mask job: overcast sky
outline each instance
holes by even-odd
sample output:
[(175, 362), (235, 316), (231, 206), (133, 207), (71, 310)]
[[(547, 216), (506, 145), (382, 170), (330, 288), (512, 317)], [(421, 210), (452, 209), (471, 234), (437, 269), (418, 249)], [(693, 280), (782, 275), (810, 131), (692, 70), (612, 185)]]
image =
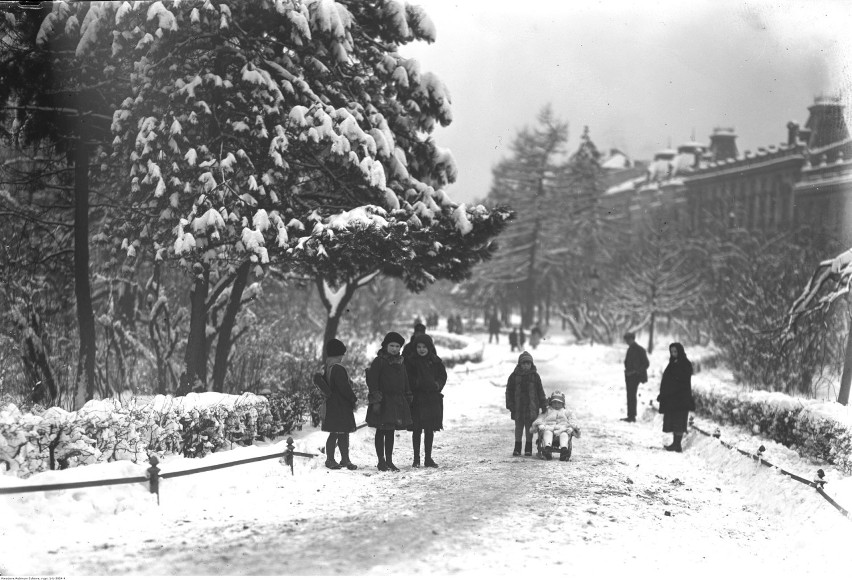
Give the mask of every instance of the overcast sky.
[(454, 123), (435, 132), (438, 144), (451, 150), (459, 167), (459, 179), (447, 189), (456, 202), (485, 198), (490, 186), (492, 165), (510, 153), (507, 146), (521, 127), (533, 124), (540, 109), (550, 102), (559, 118), (570, 124), (570, 147), (575, 147), (583, 126), (589, 125), (592, 138), (602, 151), (616, 146), (636, 159), (650, 159), (657, 150), (688, 141), (693, 133), (698, 141), (707, 143), (714, 126), (735, 127), (740, 152), (786, 141), (786, 123), (791, 119), (803, 124), (816, 94), (842, 94), (851, 112), (852, 3), (847, 0), (760, 1), (724, 0), (656, 0), (652, 2), (539, 0), (407, 0), (424, 8), (436, 26), (437, 42), (404, 46), (400, 52), (421, 62), (421, 70), (435, 72), (447, 86), (452, 98)]

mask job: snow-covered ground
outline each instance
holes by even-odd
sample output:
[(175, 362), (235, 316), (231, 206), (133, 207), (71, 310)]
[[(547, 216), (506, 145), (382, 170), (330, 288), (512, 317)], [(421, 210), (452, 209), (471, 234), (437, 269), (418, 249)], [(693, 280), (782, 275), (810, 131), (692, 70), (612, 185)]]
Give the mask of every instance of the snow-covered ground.
[[(362, 467), (353, 472), (326, 470), (319, 459), (296, 458), (295, 477), (276, 459), (161, 481), (160, 505), (143, 484), (0, 496), (0, 575), (166, 575), (469, 574), (592, 573), (605, 577), (673, 571), (693, 577), (730, 575), (847, 573), (849, 560), (846, 548), (852, 525), (812, 489), (773, 472), (695, 432), (686, 436), (684, 454), (664, 452), (660, 418), (648, 409), (635, 425), (618, 421), (626, 413), (622, 377), (623, 347), (565, 345), (551, 339), (532, 351), (547, 391), (562, 390), (583, 431), (569, 463), (511, 456), (513, 424), (504, 408), (504, 385), (516, 359), (503, 338), (501, 345), (486, 345), (483, 363), (456, 366), (445, 390), (445, 430), (436, 434), (434, 456), (440, 469), (411, 468), (410, 435), (399, 432), (394, 458), (399, 474), (376, 471), (372, 428), (352, 434), (352, 459)], [(769, 461), (811, 480), (819, 467), (827, 472), (827, 490), (843, 507), (852, 508), (852, 479), (742, 430), (722, 426), (723, 438), (752, 452), (764, 443)], [(117, 462), (35, 475), (24, 482), (30, 484), (142, 475), (146, 466)], [(163, 472), (268, 454), (284, 448), (284, 441), (192, 459), (169, 457), (160, 464)], [(665, 349), (653, 354), (651, 379), (641, 390), (640, 405), (655, 396)], [(297, 450), (316, 453), (326, 437), (314, 429), (295, 433)], [(11, 477), (0, 477), (0, 487), (24, 483)], [(699, 418), (696, 423), (711, 431), (716, 426)]]

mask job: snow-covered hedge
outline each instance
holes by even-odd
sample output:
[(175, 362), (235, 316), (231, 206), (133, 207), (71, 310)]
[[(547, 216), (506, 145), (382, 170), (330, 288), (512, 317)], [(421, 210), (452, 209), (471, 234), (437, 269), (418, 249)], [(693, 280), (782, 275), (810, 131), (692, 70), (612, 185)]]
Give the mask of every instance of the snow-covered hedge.
[(117, 460), (146, 461), (149, 453), (180, 453), (188, 457), (198, 457), (222, 449), (230, 449), (236, 444), (250, 444), (258, 437), (270, 437), (300, 429), (303, 423), (305, 405), (301, 397), (278, 394), (265, 397), (247, 393), (239, 396), (219, 393), (193, 393), (184, 397), (158, 396), (147, 402), (133, 400), (126, 404), (114, 399), (89, 401), (80, 411), (70, 412), (54, 407), (40, 414), (22, 413), (12, 403), (0, 409), (0, 468), (22, 477), (43, 471)]
[(736, 392), (720, 387), (704, 386), (697, 382), (693, 387), (697, 412), (724, 424), (732, 424), (746, 427), (756, 434), (760, 433), (803, 454), (832, 464), (847, 474), (852, 474), (852, 409), (834, 402), (823, 402), (793, 397), (786, 394), (762, 391)]
[(458, 364), (469, 362), (481, 362), (483, 358), (484, 344), (472, 337), (455, 334), (431, 331), (428, 334), (432, 337), (435, 344), (437, 353), (447, 367), (452, 367)]

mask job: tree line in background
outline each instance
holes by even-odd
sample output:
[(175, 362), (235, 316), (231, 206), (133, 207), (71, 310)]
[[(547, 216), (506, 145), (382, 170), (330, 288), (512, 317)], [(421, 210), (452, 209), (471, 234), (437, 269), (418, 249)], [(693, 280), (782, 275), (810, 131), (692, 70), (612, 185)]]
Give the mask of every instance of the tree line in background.
[[(384, 304), (368, 319), (374, 333), (387, 299), (402, 288), (415, 292), (438, 280), (462, 280), (495, 250), (493, 239), (513, 216), (507, 206), (470, 207), (452, 202), (441, 189), (457, 177), (452, 156), (436, 144), (430, 133), (452, 121), (445, 85), (397, 49), (414, 40), (435, 41), (434, 25), (420, 8), (395, 1), (290, 0), (250, 2), (193, 0), (184, 2), (42, 3), (37, 10), (9, 9), (0, 22), (0, 123), (3, 137), (0, 180), (1, 291), (3, 395), (14, 390), (21, 400), (76, 409), (93, 397), (129, 390), (183, 394), (193, 390), (240, 390), (300, 376), (295, 367), (316, 361), (318, 338), (336, 336), (343, 312)], [(315, 290), (324, 315), (316, 316)]]
[(787, 325), (790, 309), (829, 244), (809, 231), (762, 232), (733, 229), (722, 223), (701, 232), (689, 231), (670, 207), (647, 208), (641, 221), (616, 213), (605, 202), (605, 172), (588, 128), (584, 129), (575, 152), (567, 151), (568, 127), (545, 106), (534, 125), (520, 130), (512, 143), (510, 155), (495, 166), (486, 204), (508, 204), (517, 209), (517, 218), (500, 237), (500, 248), (491, 261), (476, 268), (473, 278), (463, 285), (465, 301), (481, 310), (498, 313), (506, 323), (511, 313), (519, 313), (523, 327), (557, 320), (579, 340), (612, 344), (619, 341), (625, 331), (645, 331), (648, 351), (655, 349), (655, 337), (661, 328), (691, 344), (714, 344), (738, 381), (760, 388), (813, 395), (826, 384), (823, 379), (835, 380), (845, 360), (845, 339), (849, 334), (849, 309), (846, 299), (828, 302), (793, 334)]

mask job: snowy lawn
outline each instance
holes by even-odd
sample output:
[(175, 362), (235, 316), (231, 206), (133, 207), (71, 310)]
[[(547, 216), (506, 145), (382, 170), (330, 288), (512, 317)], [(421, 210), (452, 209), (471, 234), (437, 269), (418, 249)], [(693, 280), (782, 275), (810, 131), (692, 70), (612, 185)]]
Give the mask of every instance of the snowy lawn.
[[(547, 391), (562, 390), (583, 431), (569, 463), (511, 457), (513, 424), (504, 408), (504, 385), (519, 353), (510, 353), (504, 337), (501, 345), (486, 345), (483, 363), (457, 365), (445, 390), (445, 430), (436, 434), (434, 456), (440, 469), (411, 468), (410, 434), (398, 433), (394, 459), (401, 473), (381, 473), (376, 470), (372, 428), (352, 434), (352, 459), (362, 467), (354, 472), (326, 470), (319, 459), (296, 458), (295, 477), (276, 459), (162, 481), (160, 505), (143, 484), (0, 496), (0, 572), (4, 574), (120, 575), (235, 575), (517, 573), (602, 574), (604, 578), (625, 572), (642, 574), (671, 570), (698, 577), (726, 574), (819, 574), (849, 567), (844, 547), (852, 525), (813, 490), (779, 475), (695, 432), (686, 436), (683, 455), (662, 451), (661, 417), (648, 410), (635, 425), (618, 421), (626, 413), (622, 377), (623, 347), (570, 346), (551, 339), (532, 351)], [(767, 460), (811, 480), (819, 466), (827, 472), (827, 490), (843, 507), (852, 508), (852, 480), (760, 437), (723, 426), (723, 438), (751, 452), (765, 444)], [(24, 481), (1, 477), (4, 486), (142, 475), (146, 467), (119, 461), (36, 475)], [(166, 458), (161, 464), (163, 473), (283, 450), (283, 440), (270, 444), (213, 454), (202, 459)], [(655, 397), (665, 350), (653, 354), (651, 378), (641, 392), (640, 404)], [(318, 452), (326, 435), (311, 429), (295, 433), (297, 451)], [(697, 424), (710, 431), (716, 426), (698, 418)]]

